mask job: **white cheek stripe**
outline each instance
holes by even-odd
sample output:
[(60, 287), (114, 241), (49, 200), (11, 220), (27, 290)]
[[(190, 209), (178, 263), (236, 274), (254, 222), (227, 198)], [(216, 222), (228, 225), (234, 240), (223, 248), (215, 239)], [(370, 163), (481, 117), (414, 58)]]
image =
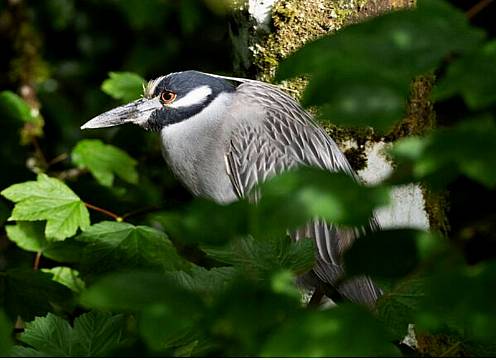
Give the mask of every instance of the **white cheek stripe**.
[(211, 93), (212, 95), (212, 90), (209, 86), (205, 85), (199, 87), (192, 90), (183, 97), (169, 105), (168, 106), (172, 108), (188, 107), (194, 105), (202, 103)]

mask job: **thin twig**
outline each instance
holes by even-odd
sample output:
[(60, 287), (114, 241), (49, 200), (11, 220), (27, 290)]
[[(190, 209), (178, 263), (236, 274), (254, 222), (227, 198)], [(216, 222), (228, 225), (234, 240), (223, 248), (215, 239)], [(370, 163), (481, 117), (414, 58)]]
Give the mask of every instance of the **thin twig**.
[(124, 218), (110, 211), (85, 202), (86, 203), (84, 203), (87, 208), (91, 209), (104, 214), (108, 216), (113, 218), (114, 220), (118, 222), (122, 222)]
[(160, 207), (155, 206), (152, 206), (148, 207), (125, 213), (122, 217), (123, 220), (130, 217), (138, 215), (141, 215), (158, 210), (160, 210)]
[(50, 161), (49, 161), (47, 165), (50, 167), (51, 166), (62, 161), (66, 160), (68, 158), (68, 154), (66, 153), (62, 153), (57, 156)]
[(482, 0), (480, 1), (469, 9), (466, 13), (466, 17), (469, 19), (471, 19), (475, 16), (481, 11), (493, 2), (495, 0)]
[(445, 357), (446, 357), (451, 353), (458, 348), (461, 343), (461, 342), (458, 341), (439, 356), (440, 358)]
[(34, 270), (38, 270), (39, 268), (41, 258), (42, 254), (41, 251), (38, 251), (36, 254), (34, 262), (33, 267)]

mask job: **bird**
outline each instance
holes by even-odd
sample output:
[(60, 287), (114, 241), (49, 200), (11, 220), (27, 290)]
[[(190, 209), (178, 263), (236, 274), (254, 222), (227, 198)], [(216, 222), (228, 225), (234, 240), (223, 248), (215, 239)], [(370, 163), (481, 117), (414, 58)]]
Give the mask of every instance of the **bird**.
[[(255, 186), (280, 173), (302, 166), (311, 166), (334, 172), (343, 172), (353, 177), (356, 181), (360, 180), (335, 142), (300, 104), (275, 85), (255, 80), (211, 74), (193, 70), (188, 70), (161, 76), (148, 82), (140, 99), (98, 115), (82, 125), (81, 129), (103, 128), (130, 123), (160, 134), (163, 157), (174, 174), (194, 196), (207, 198), (223, 205), (247, 197)], [(312, 269), (298, 278), (298, 284), (313, 293), (309, 303), (319, 304), (325, 295), (335, 303), (345, 300), (373, 307), (383, 291), (366, 275), (343, 281), (344, 275), (342, 255), (355, 239), (363, 233), (363, 229), (341, 228), (316, 218), (302, 227), (289, 233), (293, 241), (311, 237), (315, 243), (315, 262)], [(380, 227), (373, 214), (367, 231), (374, 231)]]

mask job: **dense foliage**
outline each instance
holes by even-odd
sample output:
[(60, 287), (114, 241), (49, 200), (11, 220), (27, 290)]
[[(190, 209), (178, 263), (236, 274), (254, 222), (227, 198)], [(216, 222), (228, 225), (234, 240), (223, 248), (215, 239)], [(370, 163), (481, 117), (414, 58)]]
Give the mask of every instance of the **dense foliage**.
[[(3, 137), (1, 146), (0, 253), (0, 355), (43, 356), (161, 355), (166, 356), (392, 356), (413, 352), (400, 344), (411, 324), (415, 324), (418, 353), (434, 355), (496, 355), (496, 284), (494, 188), (496, 184), (496, 41), (479, 28), (470, 25), (465, 14), (443, 1), (419, 1), (416, 9), (385, 14), (310, 43), (280, 63), (277, 80), (306, 75), (310, 79), (301, 103), (318, 107), (321, 120), (354, 127), (371, 127), (386, 135), (404, 115), (413, 78), (433, 73), (437, 79), (431, 96), (439, 113), (439, 127), (399, 140), (389, 153), (396, 165), (393, 174), (377, 186), (358, 185), (348, 176), (303, 168), (270, 180), (261, 186), (262, 200), (256, 205), (243, 200), (225, 206), (190, 197), (173, 178), (161, 159), (158, 136), (130, 127), (81, 132), (78, 126), (105, 109), (140, 96), (143, 79), (184, 68), (228, 73), (229, 63), (220, 64), (208, 52), (227, 52), (227, 16), (215, 1), (148, 1), (90, 1), (52, 0), (44, 2), (10, 2), (0, 5), (0, 22), (7, 45), (9, 73), (1, 77), (0, 110)], [(368, 273), (386, 291), (373, 311), (347, 302), (326, 310), (305, 307), (293, 280), (313, 266), (313, 241), (291, 242), (285, 232), (317, 216), (345, 226), (365, 224), (375, 208), (387, 203), (392, 186), (420, 181), (427, 190), (448, 193), (453, 211), (448, 213), (451, 229), (429, 232), (410, 229), (384, 230), (359, 239), (344, 256), (348, 276)], [(472, 199), (485, 199), (478, 208)]]

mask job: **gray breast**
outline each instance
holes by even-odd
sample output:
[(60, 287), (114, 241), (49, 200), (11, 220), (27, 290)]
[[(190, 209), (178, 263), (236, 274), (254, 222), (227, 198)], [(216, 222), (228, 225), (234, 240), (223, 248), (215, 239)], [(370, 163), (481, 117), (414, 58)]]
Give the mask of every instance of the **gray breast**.
[(225, 127), (230, 125), (226, 122), (227, 110), (232, 100), (233, 94), (222, 93), (212, 103), (199, 113), (186, 120), (166, 127), (161, 131), (163, 156), (176, 176), (194, 195), (209, 198), (222, 203), (230, 202), (237, 199), (226, 170), (225, 159), (225, 151), (228, 140), (228, 132)]

